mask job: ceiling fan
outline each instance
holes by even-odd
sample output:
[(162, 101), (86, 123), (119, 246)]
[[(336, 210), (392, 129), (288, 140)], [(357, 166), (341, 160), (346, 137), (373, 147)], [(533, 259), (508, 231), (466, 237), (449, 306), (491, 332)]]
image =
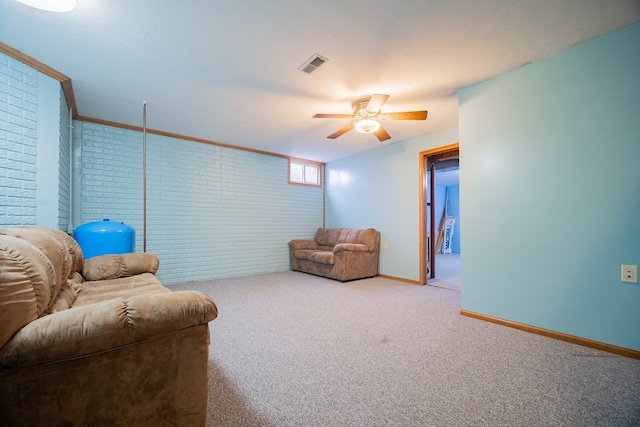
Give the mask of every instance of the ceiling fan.
[(388, 132), (381, 126), (380, 121), (387, 120), (426, 120), (428, 112), (426, 110), (405, 112), (381, 113), (381, 108), (390, 96), (383, 94), (373, 94), (370, 99), (360, 100), (353, 103), (353, 114), (315, 114), (312, 118), (330, 118), (353, 119), (352, 122), (327, 137), (330, 139), (335, 139), (349, 131), (355, 128), (359, 133), (373, 133), (381, 142), (391, 138)]

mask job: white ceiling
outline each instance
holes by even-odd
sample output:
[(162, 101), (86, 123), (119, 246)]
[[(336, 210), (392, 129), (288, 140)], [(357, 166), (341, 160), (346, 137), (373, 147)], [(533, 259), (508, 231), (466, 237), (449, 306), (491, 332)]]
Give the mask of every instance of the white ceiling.
[[(143, 101), (147, 102), (147, 128), (249, 148), (325, 162), (457, 125), (457, 90), (526, 64), (549, 56), (581, 42), (612, 31), (640, 20), (640, 0), (327, 0), (319, 1), (273, 0), (152, 0), (79, 0), (77, 9), (69, 13), (49, 13), (36, 10), (12, 0), (0, 0), (0, 41), (71, 77), (79, 115), (141, 127)], [(350, 113), (352, 100), (375, 93), (391, 94), (382, 112), (428, 109), (428, 120), (383, 122), (393, 138), (381, 144), (373, 135), (362, 135), (352, 131), (333, 141), (325, 137), (348, 123), (344, 120), (311, 118), (314, 113)], [(330, 60), (310, 75), (296, 69), (315, 52)]]

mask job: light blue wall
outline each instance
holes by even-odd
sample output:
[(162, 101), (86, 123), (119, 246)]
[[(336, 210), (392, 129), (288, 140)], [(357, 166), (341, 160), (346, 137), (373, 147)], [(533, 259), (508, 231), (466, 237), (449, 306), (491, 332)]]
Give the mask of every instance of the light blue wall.
[(419, 240), (419, 186), (420, 152), (457, 142), (458, 135), (457, 127), (395, 143), (391, 143), (381, 148), (332, 162), (327, 165), (326, 227), (377, 228), (381, 233), (381, 243), (387, 242), (387, 249), (381, 249), (379, 270), (380, 274), (418, 281), (420, 277)]
[(640, 351), (640, 285), (620, 282), (620, 264), (640, 265), (640, 46), (640, 24), (636, 24), (461, 91), (459, 97), (461, 167), (460, 172), (461, 205), (464, 217), (464, 250), (462, 254), (462, 305), (464, 309)]
[[(288, 241), (295, 238), (312, 237), (323, 220), (323, 188), (288, 184), (288, 159), (162, 136), (147, 134), (147, 251), (158, 255), (160, 262), (159, 278), (166, 284), (289, 270)], [(85, 122), (74, 122), (74, 132), (80, 163), (76, 215), (78, 225), (107, 218), (125, 222), (136, 230), (136, 251), (141, 252), (144, 246), (142, 133)]]

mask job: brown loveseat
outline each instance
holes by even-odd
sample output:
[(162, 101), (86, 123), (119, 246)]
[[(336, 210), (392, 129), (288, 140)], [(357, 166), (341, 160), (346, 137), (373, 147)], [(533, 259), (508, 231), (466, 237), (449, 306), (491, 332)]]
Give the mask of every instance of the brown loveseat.
[(209, 322), (217, 316), (217, 308), (209, 296), (193, 291), (172, 292), (161, 284), (155, 275), (159, 265), (157, 257), (151, 254), (103, 255), (84, 260), (79, 245), (64, 232), (42, 227), (31, 226), (0, 230), (0, 426), (205, 426), (207, 412)]
[(319, 228), (313, 240), (296, 239), (289, 242), (290, 254), (290, 264), (292, 270), (313, 274), (343, 281), (372, 277), (378, 274), (379, 247), (380, 233), (373, 228), (365, 229), (335, 228)]

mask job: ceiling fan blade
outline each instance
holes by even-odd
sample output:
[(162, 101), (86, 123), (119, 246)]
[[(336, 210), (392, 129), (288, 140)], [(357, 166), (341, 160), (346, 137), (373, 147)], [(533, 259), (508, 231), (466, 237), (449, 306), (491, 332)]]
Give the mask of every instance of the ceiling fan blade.
[(354, 117), (353, 114), (316, 114), (312, 117), (315, 118), (333, 118), (350, 119)]
[(426, 120), (428, 112), (426, 110), (424, 111), (398, 112), (381, 114), (380, 117), (381, 120)]
[(346, 126), (340, 129), (327, 137), (327, 138), (331, 139), (335, 139), (353, 129), (355, 125), (351, 123)]
[(374, 94), (368, 102), (366, 110), (371, 113), (375, 113), (379, 112), (381, 108), (387, 100), (389, 97), (389, 95), (381, 94)]
[(384, 141), (390, 139), (391, 137), (387, 131), (381, 126), (380, 127), (375, 133), (376, 137), (380, 140), (378, 141)]

